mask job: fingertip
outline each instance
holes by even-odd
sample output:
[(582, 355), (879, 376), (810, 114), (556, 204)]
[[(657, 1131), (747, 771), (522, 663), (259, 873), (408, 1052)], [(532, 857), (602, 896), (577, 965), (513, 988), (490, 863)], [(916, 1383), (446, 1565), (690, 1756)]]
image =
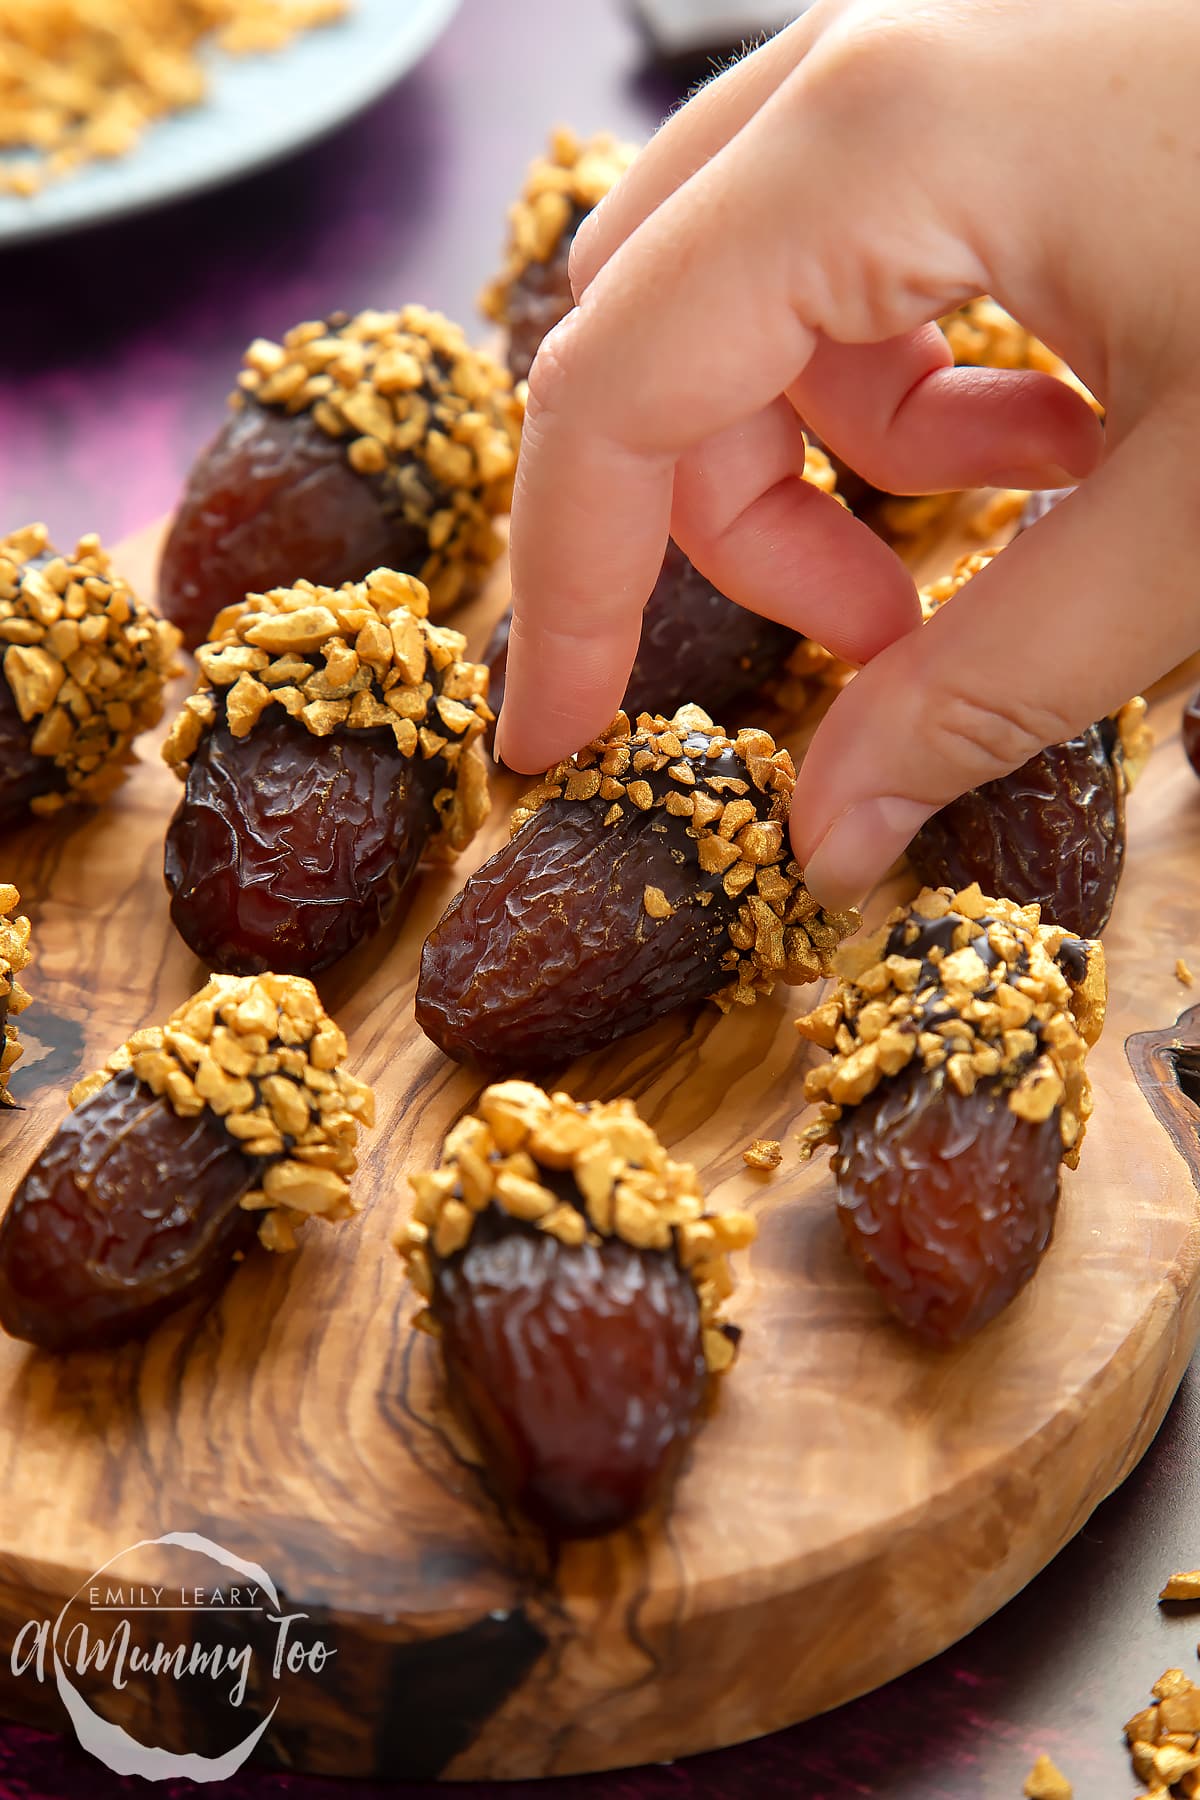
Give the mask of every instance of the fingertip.
[(857, 801), (829, 822), (810, 817), (803, 829), (798, 819), (793, 820), (792, 839), (808, 890), (821, 905), (834, 911), (859, 904), (892, 868), (934, 809), (924, 804), (894, 795)]

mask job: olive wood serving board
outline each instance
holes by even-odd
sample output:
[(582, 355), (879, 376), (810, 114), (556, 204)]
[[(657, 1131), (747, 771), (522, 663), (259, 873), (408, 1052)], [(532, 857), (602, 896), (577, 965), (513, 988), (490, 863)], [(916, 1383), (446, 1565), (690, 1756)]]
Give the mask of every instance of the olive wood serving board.
[[(928, 1658), (1000, 1607), (1050, 1559), (1133, 1466), (1152, 1440), (1200, 1333), (1200, 1111), (1179, 1091), (1169, 1046), (1200, 1035), (1175, 959), (1200, 963), (1200, 789), (1179, 748), (1180, 705), (1200, 673), (1165, 682), (1152, 710), (1158, 745), (1130, 807), (1130, 859), (1106, 942), (1112, 982), (1107, 1031), (1090, 1059), (1097, 1105), (1078, 1173), (1065, 1173), (1056, 1240), (1034, 1282), (999, 1321), (953, 1353), (922, 1349), (894, 1326), (842, 1252), (826, 1161), (802, 1167), (796, 1149), (806, 1054), (791, 1021), (816, 993), (784, 990), (733, 1017), (703, 1008), (563, 1070), (561, 1085), (580, 1096), (633, 1095), (676, 1156), (696, 1161), (713, 1201), (752, 1208), (761, 1228), (730, 1312), (746, 1328), (741, 1354), (667, 1504), (626, 1533), (553, 1551), (496, 1509), (442, 1400), (436, 1346), (408, 1329), (414, 1303), (389, 1240), (408, 1203), (405, 1170), (432, 1164), (443, 1135), (482, 1084), (444, 1059), (414, 1027), (412, 1005), (420, 945), (464, 875), (502, 839), (516, 781), (501, 779), (492, 823), (456, 868), (419, 878), (403, 921), (321, 981), (325, 1002), (349, 1033), (352, 1069), (376, 1085), (379, 1119), (361, 1160), (362, 1218), (335, 1230), (311, 1226), (295, 1256), (250, 1255), (213, 1308), (179, 1313), (141, 1346), (55, 1358), (0, 1341), (0, 1711), (65, 1727), (53, 1685), (11, 1675), (8, 1651), (23, 1622), (52, 1615), (110, 1556), (165, 1531), (198, 1531), (267, 1568), (284, 1602), (337, 1652), (321, 1672), (269, 1681), (274, 1626), (241, 1621), (266, 1673), (235, 1717), (218, 1687), (144, 1675), (94, 1703), (145, 1741), (217, 1755), (279, 1701), (257, 1753), (291, 1768), (330, 1773), (482, 1779), (558, 1774), (673, 1758), (773, 1730), (861, 1693)], [(4, 842), (0, 879), (16, 881), (35, 927), (26, 1044), (0, 1134), (6, 1195), (61, 1116), (68, 1088), (137, 1026), (161, 1020), (205, 975), (170, 927), (161, 873), (162, 833), (180, 790), (148, 742), (129, 783), (105, 812), (27, 826)], [(117, 557), (135, 586), (152, 596), (156, 534), (145, 534)], [(783, 1164), (771, 1177), (750, 1172), (740, 1154), (754, 1136), (783, 1140)], [(502, 599), (503, 575), (463, 622), (477, 650)], [(948, 568), (956, 544), (945, 534), (922, 573)], [(152, 1639), (173, 1624), (150, 1613), (136, 1623)]]

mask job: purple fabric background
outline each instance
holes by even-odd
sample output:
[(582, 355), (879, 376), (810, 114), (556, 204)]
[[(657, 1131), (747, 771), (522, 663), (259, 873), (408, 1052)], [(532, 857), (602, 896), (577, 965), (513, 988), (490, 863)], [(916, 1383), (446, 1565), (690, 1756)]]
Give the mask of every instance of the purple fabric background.
[[(0, 492), (7, 526), (43, 517), (62, 541), (93, 528), (113, 540), (169, 509), (189, 461), (217, 424), (244, 343), (330, 309), (422, 301), (471, 324), (474, 296), (498, 255), (504, 210), (550, 123), (644, 135), (674, 98), (670, 82), (643, 71), (641, 40), (615, 0), (470, 0), (428, 62), (365, 117), (319, 148), (275, 171), (177, 209), (61, 243), (0, 255)], [(1165, 1666), (1175, 1662), (1196, 1672), (1196, 1620), (1160, 1612), (1153, 1598), (1168, 1571), (1200, 1564), (1200, 1480), (1195, 1463), (1197, 1389), (1187, 1382), (1162, 1436), (1140, 1470), (1038, 1582), (958, 1648), (882, 1692), (777, 1737), (678, 1766), (507, 1789), (515, 1800), (551, 1792), (568, 1800), (768, 1800), (787, 1795), (812, 1800), (1016, 1800), (1037, 1750), (1049, 1749), (1075, 1779), (1077, 1800), (1126, 1800), (1136, 1792), (1119, 1729)], [(0, 1797), (88, 1794), (102, 1800), (134, 1789), (85, 1759), (70, 1742), (15, 1727), (0, 1731)], [(337, 1800), (395, 1792), (251, 1771), (218, 1790), (241, 1800)]]

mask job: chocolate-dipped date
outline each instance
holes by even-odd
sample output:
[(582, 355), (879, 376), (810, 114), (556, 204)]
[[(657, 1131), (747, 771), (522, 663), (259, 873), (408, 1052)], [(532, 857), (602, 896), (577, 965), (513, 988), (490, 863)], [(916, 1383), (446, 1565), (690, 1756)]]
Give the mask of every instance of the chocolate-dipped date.
[(24, 1176), (0, 1225), (0, 1324), (9, 1334), (50, 1350), (102, 1347), (141, 1335), (192, 1298), (213, 1296), (257, 1235), (273, 1249), (292, 1248), (297, 1225), (306, 1217), (344, 1218), (352, 1212), (348, 1183), (359, 1122), (371, 1122), (371, 1092), (339, 1069), (346, 1041), (323, 1012), (312, 985), (271, 975), (252, 981), (217, 977), (173, 1015), (164, 1029), (141, 1032), (71, 1095), (73, 1109)]
[(1200, 691), (1196, 692), (1185, 707), (1182, 720), (1182, 740), (1185, 752), (1194, 771), (1200, 776)]
[(18, 822), (27, 816), (52, 814), (71, 802), (101, 803), (121, 780), (136, 736), (159, 721), (165, 683), (175, 672), (179, 635), (173, 627), (155, 617), (114, 572), (96, 537), (82, 538), (70, 558), (53, 552), (44, 525), (32, 525), (0, 539), (0, 827)]
[(259, 340), (247, 351), (230, 419), (193, 468), (165, 546), (160, 571), (160, 605), (193, 646), (204, 639), (216, 614), (247, 596), (305, 579), (330, 587), (361, 578), (381, 566), (420, 576), (440, 614), (478, 582), (501, 548), (493, 521), (509, 504), (521, 415), (508, 375), (486, 354), (472, 350), (459, 329), (439, 314), (412, 305), (394, 313), (366, 312), (298, 326), (278, 344)]
[[(909, 848), (909, 860), (923, 884), (959, 888), (977, 881), (984, 892), (1002, 894), (1020, 904), (1038, 904), (1044, 918), (1086, 938), (1100, 934), (1110, 918), (1124, 865), (1126, 842), (1126, 798), (1149, 754), (1150, 738), (1145, 723), (1145, 702), (1137, 697), (1112, 718), (1099, 721), (1069, 741), (1042, 750), (1014, 772), (975, 788), (940, 810), (918, 831)], [(922, 593), (927, 616), (948, 600), (997, 553), (989, 550), (964, 558), (953, 575)]]
[(164, 866), (173, 920), (184, 940), (207, 965), (231, 972), (319, 973), (385, 925), (427, 851), (462, 847), (487, 812), (487, 788), (478, 741), (488, 720), (485, 670), (461, 660), (462, 637), (428, 625), (424, 590), (416, 580), (383, 571), (336, 591), (306, 585), (257, 597), (221, 616), (214, 638), (197, 653), (205, 684), (187, 705), (166, 744), (167, 758), (185, 780), (184, 795), (167, 832)]
[(563, 127), (551, 137), (547, 155), (534, 160), (528, 169), (522, 194), (511, 208), (504, 267), (480, 297), (484, 313), (508, 332), (507, 365), (515, 380), (526, 380), (543, 337), (575, 306), (568, 269), (571, 249), (578, 227), (616, 182), (637, 154), (637, 148), (603, 133), (585, 142)]
[(29, 996), (16, 978), (30, 963), (30, 921), (15, 912), (20, 899), (18, 891), (12, 884), (0, 883), (0, 1108), (13, 1104), (7, 1088), (11, 1071), (23, 1053), (15, 1020), (29, 1003)]
[(424, 945), (416, 1002), (417, 1023), (448, 1055), (495, 1069), (548, 1066), (606, 1045), (683, 1005), (710, 998), (726, 1008), (770, 989), (776, 979), (805, 982), (826, 971), (836, 942), (857, 924), (857, 914), (825, 914), (808, 893), (787, 847), (787, 812), (795, 776), (790, 757), (764, 732), (744, 731), (731, 741), (700, 708), (686, 707), (671, 720), (643, 715), (634, 730), (622, 713), (609, 732), (573, 759), (557, 766), (516, 810), (511, 840), (470, 878)]
[[(631, 719), (645, 711), (669, 715), (692, 701), (714, 714), (740, 705), (771, 677), (780, 674), (802, 637), (791, 628), (761, 617), (725, 597), (702, 575), (674, 543), (670, 543), (659, 577), (645, 607), (638, 653), (621, 706)], [(489, 669), (489, 696), (493, 712), (498, 714), (503, 697), (511, 616), (506, 613), (495, 629), (483, 657)]]
[(974, 1334), (1000, 1313), (1032, 1278), (1051, 1240), (1059, 1197), (1060, 1163), (1075, 1166), (1092, 1100), (1083, 1059), (1102, 1027), (1106, 987), (1101, 946), (1038, 920), (1037, 909), (985, 898), (975, 884), (961, 891), (927, 889), (849, 957), (837, 991), (797, 1024), (802, 1036), (834, 1052), (830, 1062), (808, 1071), (804, 1093), (821, 1104), (821, 1120), (804, 1134), (804, 1153), (829, 1142), (838, 1186), (838, 1215), (847, 1248), (896, 1318), (930, 1344), (954, 1344)]
[(439, 1170), (411, 1177), (418, 1201), (398, 1244), (427, 1307), (420, 1321), (440, 1341), (450, 1397), (476, 1435), (494, 1489), (558, 1538), (591, 1535), (626, 1525), (661, 1493), (697, 1423), (711, 1376), (731, 1363), (738, 1334), (718, 1320), (719, 1305), (730, 1286), (725, 1252), (751, 1242), (754, 1225), (744, 1214), (705, 1214), (693, 1167), (672, 1163), (629, 1101), (587, 1106), (517, 1081), (484, 1090), (476, 1117), (463, 1118), (448, 1137)]

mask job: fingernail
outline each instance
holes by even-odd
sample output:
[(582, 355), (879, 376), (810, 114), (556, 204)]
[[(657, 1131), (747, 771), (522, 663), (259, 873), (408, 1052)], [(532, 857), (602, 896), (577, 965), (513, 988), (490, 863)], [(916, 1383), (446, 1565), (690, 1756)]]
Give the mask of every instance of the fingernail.
[(857, 803), (836, 819), (809, 858), (805, 870), (805, 886), (823, 906), (835, 910), (858, 904), (903, 852), (919, 828), (936, 809), (892, 796)]
[(1082, 478), (1079, 474), (1058, 466), (1032, 468), (1012, 468), (994, 471), (985, 485), (996, 487), (1032, 490), (1051, 490), (1075, 487)]

